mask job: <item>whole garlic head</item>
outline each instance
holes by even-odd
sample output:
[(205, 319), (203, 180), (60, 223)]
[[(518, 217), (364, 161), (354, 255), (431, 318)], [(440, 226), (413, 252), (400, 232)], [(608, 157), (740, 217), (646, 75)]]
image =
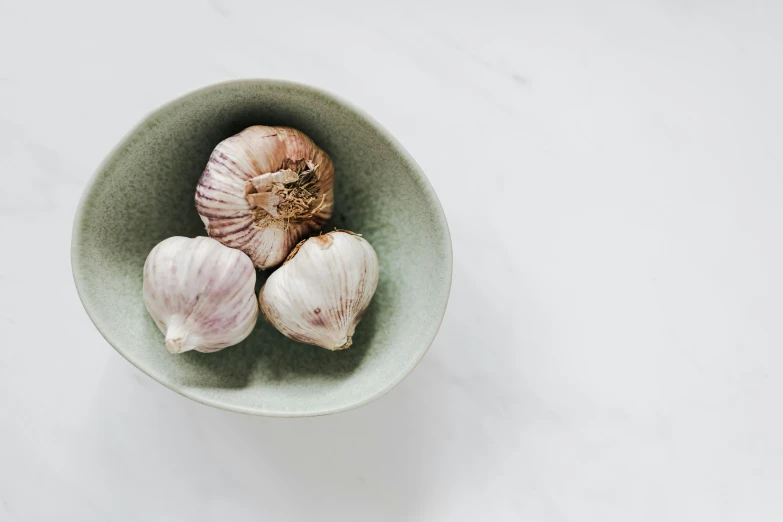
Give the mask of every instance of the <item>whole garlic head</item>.
[(256, 323), (258, 312), (255, 290), (256, 273), (252, 263), (246, 255), (207, 237), (171, 237), (156, 245), (147, 257), (144, 267), (143, 298), (148, 311), (165, 336), (165, 345), (169, 352), (174, 354), (192, 350), (203, 352), (214, 352), (240, 342), (250, 334)]
[(350, 347), (356, 327), (369, 304), (378, 284), (379, 274), (378, 258), (372, 246), (358, 235), (345, 231), (336, 231), (310, 238), (297, 245), (283, 265), (271, 275), (259, 293), (260, 308), (265, 317), (282, 333), (293, 340), (323, 347), (329, 350), (338, 350)]
[(265, 269), (279, 264), (301, 238), (322, 228), (332, 213), (333, 199), (334, 168), (329, 156), (315, 145), (306, 135), (294, 129), (282, 127), (253, 126), (219, 143), (213, 152), (197, 186), (195, 200), (197, 210), (210, 236), (228, 246), (244, 251), (258, 268)]

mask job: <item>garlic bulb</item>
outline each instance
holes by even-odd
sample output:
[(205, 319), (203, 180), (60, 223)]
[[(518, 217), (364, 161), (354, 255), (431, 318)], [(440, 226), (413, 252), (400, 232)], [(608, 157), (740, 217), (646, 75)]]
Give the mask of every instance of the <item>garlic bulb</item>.
[(259, 293), (259, 300), (262, 313), (283, 334), (296, 341), (317, 345), (330, 350), (338, 350), (350, 347), (355, 328), (369, 304), (378, 284), (379, 272), (378, 258), (372, 246), (358, 235), (344, 231), (336, 231), (310, 238), (302, 242), (294, 249), (281, 267), (271, 275)]
[(279, 264), (301, 238), (322, 228), (332, 213), (334, 170), (331, 159), (304, 134), (294, 129), (282, 127), (253, 126), (219, 143), (212, 153), (208, 163), (198, 183), (195, 199), (197, 210), (210, 236), (228, 246), (244, 251), (258, 268), (265, 269)]
[(169, 352), (174, 354), (192, 350), (211, 352), (239, 343), (251, 333), (257, 320), (258, 308), (255, 293), (256, 272), (250, 259), (240, 251), (229, 248), (210, 238), (204, 237), (189, 238), (171, 237), (156, 245), (149, 254), (144, 265), (143, 298), (148, 311), (165, 336), (165, 345)]

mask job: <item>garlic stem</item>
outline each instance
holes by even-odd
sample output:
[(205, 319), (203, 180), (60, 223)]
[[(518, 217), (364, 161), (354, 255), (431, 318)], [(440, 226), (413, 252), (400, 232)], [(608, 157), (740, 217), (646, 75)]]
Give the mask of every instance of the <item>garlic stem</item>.
[(170, 354), (178, 354), (192, 349), (192, 344), (190, 348), (186, 346), (186, 341), (188, 334), (188, 332), (181, 321), (173, 324), (170, 324), (166, 332), (165, 339), (165, 345)]
[(340, 350), (345, 349), (351, 346), (352, 344), (352, 335), (348, 335), (340, 340), (335, 346), (332, 350)]

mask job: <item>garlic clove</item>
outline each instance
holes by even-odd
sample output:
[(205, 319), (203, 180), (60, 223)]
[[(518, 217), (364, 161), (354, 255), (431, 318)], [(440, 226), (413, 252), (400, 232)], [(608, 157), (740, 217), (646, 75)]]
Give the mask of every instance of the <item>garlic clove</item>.
[(321, 229), (333, 211), (333, 200), (334, 167), (328, 155), (314, 144), (306, 135), (294, 129), (282, 127), (253, 126), (219, 143), (213, 152), (197, 186), (195, 200), (197, 210), (210, 236), (228, 246), (244, 251), (258, 268), (263, 269), (278, 265), (301, 238)]
[(175, 354), (188, 351), (213, 352), (238, 343), (251, 334), (257, 319), (258, 307), (255, 295), (256, 274), (251, 260), (242, 252), (227, 247), (213, 239), (205, 237), (188, 238), (172, 237), (161, 242), (152, 249), (144, 265), (143, 286), (143, 298), (148, 311), (165, 337), (165, 346), (170, 353)]
[(341, 350), (349, 347), (356, 327), (369, 304), (378, 284), (379, 270), (378, 258), (372, 246), (358, 235), (345, 231), (336, 231), (310, 238), (298, 244), (281, 267), (272, 274), (259, 292), (260, 309), (268, 321), (287, 337), (300, 342), (317, 345), (330, 350)]

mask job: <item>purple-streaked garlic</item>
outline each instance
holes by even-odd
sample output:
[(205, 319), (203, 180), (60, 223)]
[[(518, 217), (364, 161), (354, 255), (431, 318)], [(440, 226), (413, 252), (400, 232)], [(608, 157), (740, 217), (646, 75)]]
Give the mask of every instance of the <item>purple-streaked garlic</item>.
[(244, 251), (258, 268), (265, 269), (279, 264), (302, 237), (321, 229), (333, 211), (334, 168), (331, 159), (304, 134), (292, 128), (281, 127), (253, 126), (219, 143), (212, 153), (197, 186), (195, 200), (197, 210), (210, 236), (228, 246)]
[(258, 306), (255, 294), (256, 273), (251, 260), (242, 252), (227, 247), (209, 237), (171, 237), (155, 246), (146, 259), (143, 275), (143, 298), (148, 311), (164, 335), (166, 349), (173, 354), (189, 351), (212, 352), (237, 344), (248, 336), (254, 328), (258, 314)]
[(336, 231), (313, 237), (298, 244), (281, 267), (272, 274), (259, 292), (260, 309), (269, 322), (285, 335), (293, 340), (322, 347), (331, 350), (341, 350), (349, 347), (356, 327), (369, 304), (378, 284), (379, 272), (378, 258), (372, 246), (358, 235), (345, 231)]

